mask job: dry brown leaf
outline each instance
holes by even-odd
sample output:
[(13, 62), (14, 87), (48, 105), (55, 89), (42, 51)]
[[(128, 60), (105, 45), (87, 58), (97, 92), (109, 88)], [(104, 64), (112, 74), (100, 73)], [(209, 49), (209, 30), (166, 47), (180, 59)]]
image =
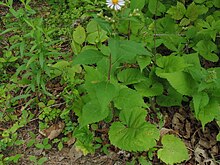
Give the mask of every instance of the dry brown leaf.
[(75, 143), (76, 139), (73, 137), (72, 137), (67, 141), (67, 145), (70, 146)]
[(162, 129), (161, 127), (160, 134), (161, 137), (165, 135), (166, 134), (176, 134), (176, 132), (174, 130), (166, 128), (163, 127)]
[(51, 140), (57, 137), (58, 136), (59, 136), (63, 129), (65, 125), (63, 122), (59, 122), (58, 124), (54, 124), (48, 128), (41, 131), (39, 129), (39, 133), (40, 133), (45, 136), (49, 138)]
[(74, 162), (78, 159), (82, 157), (83, 155), (82, 151), (75, 148), (77, 147), (73, 146), (72, 147), (70, 150), (68, 156), (69, 154), (69, 156), (73, 161)]

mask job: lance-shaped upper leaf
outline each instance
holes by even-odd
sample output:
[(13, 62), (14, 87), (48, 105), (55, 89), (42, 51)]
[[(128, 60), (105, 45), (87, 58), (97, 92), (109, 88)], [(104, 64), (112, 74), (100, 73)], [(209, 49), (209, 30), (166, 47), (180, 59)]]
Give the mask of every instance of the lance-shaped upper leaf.
[(92, 49), (87, 49), (89, 50), (86, 50), (77, 55), (75, 59), (73, 60), (73, 64), (94, 64), (101, 60), (105, 57), (100, 51)]
[(150, 56), (153, 54), (146, 49), (142, 43), (139, 43), (134, 41), (128, 40), (123, 40), (115, 39), (111, 38), (110, 40), (109, 38), (109, 47), (111, 52), (112, 58), (112, 62), (128, 62), (135, 59), (137, 55), (146, 55)]

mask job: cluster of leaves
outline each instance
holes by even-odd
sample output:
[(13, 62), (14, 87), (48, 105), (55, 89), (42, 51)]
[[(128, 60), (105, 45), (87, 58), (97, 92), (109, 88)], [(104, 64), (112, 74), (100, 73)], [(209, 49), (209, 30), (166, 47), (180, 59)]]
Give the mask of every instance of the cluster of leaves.
[[(77, 139), (74, 145), (85, 154), (94, 153), (96, 149), (101, 147), (105, 152), (108, 145), (102, 145), (102, 139), (98, 139), (95, 134), (98, 122), (103, 122), (109, 125), (108, 132), (110, 143), (119, 148), (130, 152), (157, 151), (158, 158), (168, 164), (179, 163), (189, 158), (186, 147), (180, 139), (173, 135), (165, 135), (160, 138), (159, 125), (146, 121), (147, 112), (151, 110), (160, 113), (154, 106), (161, 107), (182, 106), (183, 102), (188, 103), (196, 118), (201, 121), (203, 128), (208, 123), (214, 120), (220, 123), (220, 67), (208, 67), (207, 64), (218, 64), (219, 58), (220, 11), (220, 5), (218, 0), (194, 0), (193, 2), (168, 0), (164, 1), (158, 0), (131, 0), (130, 4), (126, 4), (121, 11), (116, 12), (106, 8), (105, 1), (88, 0), (74, 1), (64, 1), (48, 0), (48, 4), (51, 5), (52, 13), (45, 21), (30, 5), (31, 0), (20, 0), (23, 8), (15, 9), (13, 5), (13, 0), (8, 0), (0, 3), (8, 8), (9, 12), (3, 19), (5, 30), (0, 33), (1, 35), (10, 34), (0, 56), (1, 83), (0, 88), (0, 119), (2, 123), (13, 122), (12, 126), (2, 131), (0, 143), (0, 151), (4, 153), (8, 148), (26, 143), (18, 138), (17, 131), (33, 120), (38, 119), (40, 130), (46, 129), (51, 125), (61, 120), (63, 121), (63, 138), (45, 139), (41, 142), (35, 141), (35, 135), (31, 134), (32, 139), (27, 143), (28, 148), (34, 146), (39, 149), (48, 150), (52, 147), (50, 140), (61, 150), (64, 144), (73, 137)], [(71, 40), (69, 45), (71, 53), (61, 53), (60, 47), (63, 43), (56, 36), (65, 35)], [(16, 163), (22, 155), (8, 156), (0, 154), (0, 162), (7, 163), (12, 162)], [(38, 158), (31, 155), (30, 160), (36, 164), (42, 164), (46, 161), (46, 157)], [(63, 90), (57, 94), (52, 87), (54, 81)], [(150, 157), (141, 157), (137, 160), (144, 165)], [(163, 147), (157, 149), (157, 142), (161, 140)], [(167, 54), (160, 52), (161, 48)], [(35, 109), (39, 110), (36, 115)]]

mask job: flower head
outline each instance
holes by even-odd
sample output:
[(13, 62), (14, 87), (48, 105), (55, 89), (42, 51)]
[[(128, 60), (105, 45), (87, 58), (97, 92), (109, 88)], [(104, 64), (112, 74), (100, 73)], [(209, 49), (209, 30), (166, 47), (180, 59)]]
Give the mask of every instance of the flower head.
[(116, 10), (120, 10), (122, 6), (126, 5), (125, 4), (125, 1), (123, 0), (106, 0), (106, 3), (109, 8)]

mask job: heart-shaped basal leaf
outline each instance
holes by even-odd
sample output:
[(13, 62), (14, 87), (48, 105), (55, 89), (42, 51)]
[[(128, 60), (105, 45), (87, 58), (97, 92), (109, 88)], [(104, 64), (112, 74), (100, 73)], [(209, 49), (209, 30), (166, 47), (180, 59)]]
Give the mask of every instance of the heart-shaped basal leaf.
[(162, 139), (163, 148), (158, 150), (158, 157), (164, 162), (171, 165), (175, 163), (179, 163), (185, 160), (189, 159), (189, 157), (187, 149), (184, 143), (178, 138), (173, 135), (164, 135)]
[(120, 118), (121, 122), (115, 122), (111, 125), (109, 133), (109, 138), (112, 144), (116, 146), (121, 149), (128, 151), (145, 151), (155, 146), (156, 144), (156, 140), (160, 139), (159, 138), (159, 132), (155, 125), (150, 124), (145, 121), (146, 114), (145, 110), (141, 109), (133, 108), (135, 109), (123, 110), (122, 110), (120, 114)]

